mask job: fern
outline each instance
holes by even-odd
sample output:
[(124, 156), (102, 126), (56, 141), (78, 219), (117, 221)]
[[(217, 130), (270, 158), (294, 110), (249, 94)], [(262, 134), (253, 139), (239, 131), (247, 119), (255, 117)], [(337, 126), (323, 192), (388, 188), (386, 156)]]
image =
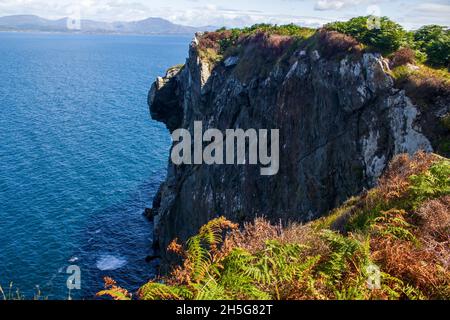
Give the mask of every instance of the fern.
[(357, 286), (351, 286), (342, 288), (340, 291), (336, 290), (334, 292), (336, 300), (362, 300), (367, 299), (367, 297), (365, 293), (365, 289), (359, 285)]
[(341, 279), (346, 271), (348, 270), (350, 262), (356, 263), (352, 260), (358, 252), (364, 252), (363, 247), (359, 241), (350, 237), (344, 237), (330, 230), (323, 230), (322, 235), (329, 243), (332, 251), (327, 261), (322, 265), (321, 272), (333, 283), (338, 283)]
[(255, 258), (247, 251), (241, 248), (234, 248), (223, 261), (223, 271), (220, 278), (221, 283), (234, 298), (241, 298), (261, 300), (267, 300), (271, 299), (271, 296), (257, 287), (257, 283), (245, 270)]
[(202, 226), (199, 232), (199, 236), (203, 239), (202, 240), (213, 249), (216, 249), (217, 245), (221, 244), (223, 240), (223, 233), (226, 228), (233, 229), (237, 228), (237, 225), (233, 224), (223, 217), (222, 217), (211, 220), (207, 225)]
[[(228, 284), (235, 285), (233, 290), (239, 292), (244, 293), (247, 297), (252, 298), (265, 299), (270, 297), (273, 299), (282, 299), (284, 295), (280, 292), (280, 288), (287, 284), (291, 284), (303, 281), (308, 284), (310, 277), (306, 276), (318, 262), (321, 256), (307, 257), (302, 257), (302, 252), (304, 246), (296, 244), (282, 244), (276, 241), (267, 241), (265, 249), (253, 255), (241, 249), (235, 249), (230, 255), (225, 266), (224, 272), (226, 276), (231, 278), (231, 274), (238, 279), (232, 281), (228, 280)], [(265, 295), (259, 287), (264, 288), (269, 291)]]
[(215, 255), (219, 247), (223, 241), (224, 230), (237, 228), (237, 225), (230, 222), (223, 217), (221, 217), (210, 221), (209, 223), (201, 227), (199, 234), (190, 238), (187, 242), (187, 248), (185, 254), (186, 258), (184, 264), (190, 272), (190, 276), (189, 279), (196, 283), (202, 283), (207, 275), (219, 273), (220, 264), (217, 260)]
[(227, 294), (225, 288), (220, 284), (212, 277), (208, 277), (205, 281), (200, 284), (195, 284), (194, 287), (196, 291), (196, 295), (194, 299), (197, 300), (227, 300), (230, 298)]
[(411, 185), (409, 189), (412, 199), (413, 207), (416, 208), (419, 204), (428, 199), (436, 198), (441, 196), (450, 194), (450, 161), (446, 160), (442, 160), (431, 166), (429, 170), (419, 175), (413, 175), (410, 177)]
[(100, 291), (95, 295), (100, 296), (108, 296), (115, 300), (131, 300), (132, 296), (127, 290), (122, 288), (118, 286), (117, 285), (116, 281), (109, 277), (105, 277), (104, 280), (105, 286), (105, 290)]
[(99, 296), (109, 296), (114, 300), (131, 300), (131, 298), (122, 292), (122, 291), (114, 289), (106, 289), (108, 290), (103, 290), (97, 293), (96, 295)]
[(187, 243), (188, 248), (187, 249), (187, 258), (189, 265), (192, 269), (191, 274), (192, 279), (196, 282), (200, 282), (204, 277), (206, 275), (211, 264), (211, 258), (210, 254), (207, 249), (203, 248), (202, 241), (200, 234), (189, 239)]
[(170, 286), (162, 283), (150, 282), (143, 286), (140, 290), (140, 297), (145, 300), (164, 299), (178, 300), (183, 299), (224, 299), (228, 298), (224, 288), (219, 282), (221, 265), (220, 258), (216, 255), (218, 248), (223, 241), (224, 230), (236, 228), (236, 225), (222, 217), (213, 220), (202, 227), (197, 235), (190, 238), (187, 242), (187, 247), (185, 251), (177, 244), (175, 250), (185, 258), (183, 265), (184, 269), (176, 269), (174, 275), (177, 271), (182, 273), (182, 279), (179, 286), (175, 284)]
[(417, 244), (419, 242), (411, 231), (413, 227), (411, 224), (406, 221), (404, 217), (407, 213), (403, 210), (392, 209), (382, 213), (383, 215), (375, 219), (372, 225), (372, 229), (380, 234), (380, 235), (389, 237), (400, 240), (404, 240), (413, 242)]
[(141, 287), (139, 291), (139, 295), (140, 299), (145, 300), (176, 300), (191, 299), (194, 295), (188, 288), (180, 286), (171, 286), (160, 283), (154, 282), (150, 282)]
[(409, 300), (423, 300), (427, 298), (424, 295), (419, 289), (415, 288), (409, 284), (405, 284), (402, 280), (395, 277), (387, 273), (381, 272), (381, 280), (382, 278), (381, 285), (382, 285), (381, 290), (387, 295), (389, 300), (396, 300), (400, 299), (405, 298)]

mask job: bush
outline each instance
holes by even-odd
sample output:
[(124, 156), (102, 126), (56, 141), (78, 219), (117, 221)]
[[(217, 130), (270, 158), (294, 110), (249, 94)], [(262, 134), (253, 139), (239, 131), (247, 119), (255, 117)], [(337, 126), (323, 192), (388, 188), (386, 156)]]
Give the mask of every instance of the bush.
[(325, 28), (329, 30), (334, 30), (349, 35), (353, 37), (362, 43), (379, 51), (384, 54), (388, 54), (397, 50), (402, 46), (408, 44), (408, 33), (398, 24), (390, 20), (386, 17), (380, 17), (380, 28), (369, 28), (368, 23), (370, 16), (360, 17), (354, 18), (346, 22), (337, 22), (326, 25)]
[(408, 64), (414, 64), (416, 55), (415, 51), (410, 48), (402, 48), (394, 53), (391, 58), (391, 68), (396, 68), (394, 67), (402, 66)]
[(327, 58), (337, 55), (342, 54), (356, 53), (360, 53), (362, 49), (358, 41), (354, 38), (345, 34), (340, 33), (336, 31), (331, 31), (321, 30), (319, 34), (318, 42), (321, 50), (322, 55)]
[(428, 64), (438, 67), (449, 67), (450, 63), (450, 30), (444, 27), (436, 25), (428, 25), (422, 27), (414, 33), (414, 40), (419, 49), (427, 54), (428, 58), (427, 60)]

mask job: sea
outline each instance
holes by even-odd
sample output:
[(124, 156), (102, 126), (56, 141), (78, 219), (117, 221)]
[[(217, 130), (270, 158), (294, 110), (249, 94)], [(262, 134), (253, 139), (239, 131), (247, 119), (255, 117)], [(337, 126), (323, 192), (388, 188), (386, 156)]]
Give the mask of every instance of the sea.
[(146, 262), (146, 257), (152, 254), (152, 223), (143, 217), (143, 210), (150, 205), (160, 184), (165, 178), (171, 137), (163, 124), (151, 120), (147, 104), (147, 93), (155, 78), (171, 66), (185, 61), (193, 35), (141, 36), (24, 33), (0, 33), (0, 283), (3, 293), (0, 298), (53, 299), (93, 299), (98, 291), (103, 290), (103, 277), (111, 277), (122, 287), (134, 292), (144, 283), (155, 276), (157, 262)]

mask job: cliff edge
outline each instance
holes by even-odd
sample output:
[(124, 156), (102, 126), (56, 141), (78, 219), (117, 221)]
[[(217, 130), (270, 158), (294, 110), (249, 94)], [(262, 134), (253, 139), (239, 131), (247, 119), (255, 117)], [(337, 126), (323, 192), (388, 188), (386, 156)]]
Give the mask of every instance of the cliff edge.
[[(450, 112), (450, 97), (448, 88), (440, 95), (427, 104), (412, 98), (398, 84), (390, 68), (391, 62), (380, 54), (362, 49), (358, 44), (343, 37), (336, 41), (337, 33), (323, 30), (300, 42), (291, 37), (258, 33), (239, 40), (239, 45), (220, 53), (216, 46), (224, 39), (212, 39), (210, 34), (197, 34), (191, 44), (185, 65), (170, 68), (165, 77), (159, 77), (152, 86), (148, 100), (152, 118), (164, 123), (171, 132), (180, 127), (193, 132), (194, 121), (202, 121), (204, 128), (231, 129), (279, 129), (280, 149), (280, 165), (278, 174), (271, 176), (260, 176), (259, 166), (247, 165), (175, 165), (169, 160), (167, 177), (153, 203), (155, 218), (155, 244), (163, 249), (175, 238), (184, 241), (210, 220), (222, 216), (236, 222), (248, 221), (263, 216), (274, 222), (300, 221), (305, 222), (318, 218), (351, 197), (373, 186), (394, 155), (402, 153), (412, 154), (419, 150), (434, 152), (448, 136), (448, 129), (442, 124)], [(163, 260), (170, 260), (165, 250), (160, 250)]]

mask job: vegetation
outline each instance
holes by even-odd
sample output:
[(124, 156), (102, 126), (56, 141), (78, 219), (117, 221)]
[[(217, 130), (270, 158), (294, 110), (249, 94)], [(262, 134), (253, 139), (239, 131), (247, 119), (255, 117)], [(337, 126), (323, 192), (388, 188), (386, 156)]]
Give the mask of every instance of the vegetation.
[(409, 58), (404, 62), (412, 63), (411, 59), (420, 62), (425, 62), (431, 66), (436, 67), (450, 67), (450, 29), (441, 26), (433, 25), (424, 26), (415, 32), (409, 32), (405, 30), (398, 24), (390, 20), (386, 17), (379, 18), (379, 25), (375, 27), (368, 24), (370, 17), (358, 17), (345, 22), (338, 22), (330, 23), (324, 27), (328, 30), (334, 30), (349, 35), (353, 37), (363, 44), (374, 50), (379, 51), (384, 54), (389, 55), (401, 49), (404, 54), (408, 51)]
[(226, 57), (237, 54), (243, 51), (245, 46), (250, 50), (255, 49), (254, 45), (258, 45), (257, 49), (264, 54), (273, 56), (280, 55), (285, 49), (294, 44), (304, 40), (312, 36), (317, 31), (314, 29), (302, 27), (293, 24), (283, 25), (282, 26), (266, 24), (258, 24), (241, 29), (237, 28), (230, 29), (222, 28), (214, 32), (207, 32), (200, 37), (199, 42), (199, 53), (201, 57), (207, 61), (213, 66)]
[(408, 33), (398, 24), (385, 17), (379, 17), (379, 26), (370, 26), (368, 23), (371, 17), (367, 16), (365, 17), (360, 17), (354, 18), (346, 22), (336, 22), (326, 25), (325, 28), (329, 30), (333, 30), (352, 36), (360, 42), (372, 48), (374, 48), (380, 51), (384, 54), (389, 54), (408, 44)]
[(343, 58), (345, 55), (352, 54), (359, 56), (363, 49), (362, 45), (354, 38), (348, 35), (336, 31), (332, 31), (320, 30), (314, 40), (308, 46), (315, 47), (320, 50), (321, 55), (325, 58), (329, 59), (333, 57)]
[(412, 49), (408, 47), (404, 48), (402, 48), (392, 54), (391, 59), (391, 67), (393, 68), (401, 66), (404, 66), (409, 64), (412, 65), (416, 64), (417, 56), (417, 52)]
[(236, 28), (230, 29), (222, 28), (216, 31), (216, 32), (224, 34), (225, 38), (220, 41), (220, 49), (221, 53), (225, 53), (228, 49), (241, 43), (243, 39), (247, 38), (251, 36), (263, 34), (269, 36), (275, 36), (288, 37), (300, 39), (307, 39), (315, 33), (315, 29), (303, 27), (298, 26), (294, 24), (281, 25), (261, 24), (256, 24), (252, 26), (240, 29)]
[(316, 40), (325, 45), (325, 50), (329, 54), (339, 52), (349, 53), (363, 50), (376, 51), (391, 57), (394, 66), (417, 63), (423, 63), (436, 68), (445, 68), (450, 67), (450, 29), (441, 26), (433, 25), (425, 26), (416, 31), (409, 32), (398, 24), (385, 17), (377, 17), (364, 16), (351, 19), (345, 22), (336, 22), (330, 23), (317, 30), (298, 26), (294, 24), (282, 25), (258, 24), (241, 29), (237, 28), (230, 29), (222, 28), (214, 32), (207, 32), (201, 36), (199, 40), (200, 56), (210, 62), (212, 66), (226, 57), (242, 52), (245, 46), (259, 41), (263, 43), (257, 50), (264, 50), (268, 48), (274, 54), (280, 54), (290, 47), (298, 47), (302, 45), (308, 45), (307, 40), (316, 35)]
[[(394, 66), (390, 73), (395, 81), (395, 85), (397, 88), (405, 90), (406, 93), (420, 109), (425, 110), (433, 106), (439, 105), (439, 100), (450, 96), (450, 73), (444, 70), (435, 69), (418, 63), (415, 65), (404, 65)], [(445, 116), (442, 121), (443, 128), (450, 132), (448, 128), (445, 125)], [(440, 154), (448, 156), (450, 153), (447, 151), (440, 150)]]
[[(450, 161), (435, 155), (419, 152), (415, 156), (401, 155), (396, 157), (375, 188), (349, 201), (326, 217), (305, 225), (291, 224), (286, 226), (272, 225), (261, 217), (241, 228), (222, 217), (212, 220), (184, 245), (174, 241), (167, 249), (183, 257), (183, 263), (173, 269), (169, 276), (149, 282), (141, 287), (135, 298), (147, 300), (162, 299), (180, 300), (187, 299), (450, 299), (450, 239)], [(131, 295), (107, 278), (107, 289), (98, 295), (108, 295), (116, 299), (130, 299)], [(379, 274), (380, 280), (379, 284), (373, 276)]]
[(441, 26), (433, 25), (429, 25), (421, 28), (414, 33), (414, 40), (418, 48), (428, 56), (427, 62), (431, 65), (437, 67), (450, 67), (450, 30)]

